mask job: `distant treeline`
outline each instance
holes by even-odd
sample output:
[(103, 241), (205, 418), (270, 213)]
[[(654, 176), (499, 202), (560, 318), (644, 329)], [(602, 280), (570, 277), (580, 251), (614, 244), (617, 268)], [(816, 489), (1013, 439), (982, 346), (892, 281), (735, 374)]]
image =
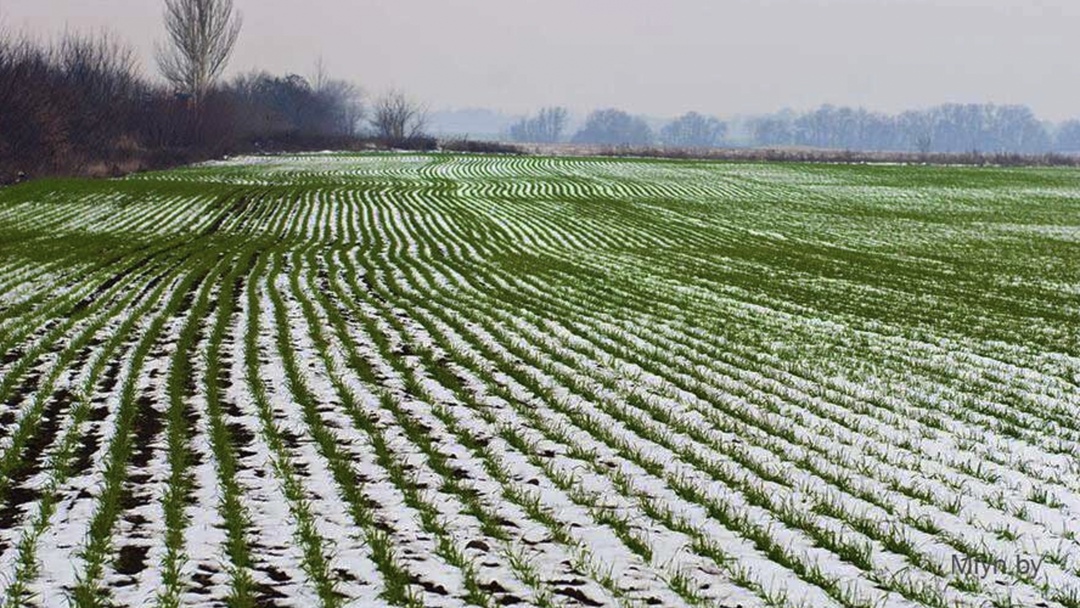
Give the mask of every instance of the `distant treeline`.
[(665, 159), (752, 162), (770, 162), (820, 164), (901, 164), (958, 166), (1036, 167), (1080, 167), (1080, 155), (1056, 153), (1035, 154), (966, 152), (962, 153), (920, 153), (914, 152), (835, 150), (811, 148), (783, 148), (717, 147), (711, 148), (689, 147), (613, 145), (559, 143), (549, 144), (516, 144), (521, 153), (530, 154), (564, 156), (654, 158)]
[(736, 136), (728, 123), (694, 112), (690, 112), (654, 130), (645, 119), (617, 109), (598, 110), (590, 114), (581, 128), (572, 135), (566, 132), (567, 110), (548, 107), (536, 116), (523, 119), (509, 130), (510, 140), (523, 143), (552, 143), (563, 142), (612, 146), (694, 148), (743, 147), (910, 152), (924, 154), (1014, 154), (1037, 155), (1055, 152), (1080, 152), (1080, 121), (1070, 121), (1057, 126), (1042, 122), (1026, 106), (981, 104), (947, 104), (932, 108), (892, 115), (859, 109), (827, 105), (807, 113), (784, 112), (743, 121)]
[[(669, 123), (657, 135), (644, 119), (617, 109), (603, 109), (591, 113), (582, 127), (569, 139), (569, 143), (617, 146), (648, 146), (658, 144), (675, 147), (713, 147), (723, 145), (728, 126), (715, 118), (691, 112)], [(551, 107), (542, 109), (537, 115), (524, 118), (510, 128), (508, 135), (513, 142), (549, 144), (566, 142), (567, 127), (569, 120), (569, 110), (561, 107)]]
[(138, 72), (132, 51), (113, 37), (69, 34), (56, 43), (44, 44), (29, 40), (0, 41), (0, 183), (13, 181), (23, 174), (31, 177), (50, 174), (115, 175), (141, 169), (161, 167), (232, 153), (265, 149), (297, 149), (353, 145), (364, 118), (359, 89), (349, 83), (319, 74), (310, 79), (294, 75), (248, 74), (212, 88), (198, 104), (190, 97), (149, 81)]
[(924, 110), (909, 111), (896, 115), (892, 115), (845, 107), (825, 106), (805, 114), (788, 112), (752, 120), (750, 124), (753, 145), (765, 147), (801, 146), (826, 149), (906, 151), (922, 153), (1044, 154), (1050, 152), (1080, 152), (1080, 122), (1072, 121), (1055, 128), (1039, 120), (1031, 109), (1024, 106), (983, 104), (946, 104)]

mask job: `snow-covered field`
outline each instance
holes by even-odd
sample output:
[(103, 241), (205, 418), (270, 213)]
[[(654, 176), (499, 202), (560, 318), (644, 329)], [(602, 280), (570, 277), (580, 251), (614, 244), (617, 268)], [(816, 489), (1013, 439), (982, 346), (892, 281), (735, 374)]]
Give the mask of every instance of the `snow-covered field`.
[(1080, 606), (1080, 172), (1070, 170), (725, 164), (636, 160), (320, 154), (234, 160), (114, 181), (37, 183), (0, 191), (0, 596), (2, 606), (761, 606), (849, 607)]

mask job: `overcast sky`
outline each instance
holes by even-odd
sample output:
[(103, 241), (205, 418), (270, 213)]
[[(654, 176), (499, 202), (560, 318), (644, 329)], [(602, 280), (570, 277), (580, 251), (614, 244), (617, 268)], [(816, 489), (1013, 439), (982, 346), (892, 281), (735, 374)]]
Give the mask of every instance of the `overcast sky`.
[[(1026, 103), (1048, 120), (1080, 115), (1080, 37), (1077, 33), (1079, 0), (234, 0), (246, 24), (229, 73), (255, 68), (308, 74), (321, 54), (334, 76), (355, 80), (370, 92), (396, 85), (436, 108), (490, 107), (520, 114), (545, 104), (565, 104), (579, 111), (601, 106), (618, 106), (637, 113), (673, 115), (692, 109), (720, 115), (759, 114), (786, 108), (807, 109), (826, 102), (890, 111), (949, 102)], [(68, 29), (94, 30), (106, 27), (124, 36), (139, 50), (145, 71), (154, 71), (152, 48), (161, 35), (159, 0), (0, 0), (0, 20), (7, 30), (49, 35)]]

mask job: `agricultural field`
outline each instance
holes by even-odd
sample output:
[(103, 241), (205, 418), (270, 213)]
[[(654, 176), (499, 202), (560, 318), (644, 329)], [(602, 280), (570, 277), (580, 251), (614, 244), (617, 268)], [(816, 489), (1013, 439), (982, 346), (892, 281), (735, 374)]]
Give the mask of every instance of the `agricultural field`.
[(41, 181), (0, 191), (0, 604), (14, 606), (357, 606), (1066, 607), (1080, 607), (1080, 176), (1077, 170), (793, 165), (491, 156), (322, 154), (238, 159), (110, 181)]

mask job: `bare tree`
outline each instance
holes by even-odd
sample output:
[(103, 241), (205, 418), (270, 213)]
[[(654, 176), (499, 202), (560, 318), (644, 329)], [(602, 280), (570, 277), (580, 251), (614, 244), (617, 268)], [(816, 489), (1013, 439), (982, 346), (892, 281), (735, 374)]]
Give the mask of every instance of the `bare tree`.
[(1074, 153), (1080, 152), (1080, 121), (1076, 120), (1069, 120), (1060, 125), (1055, 138), (1055, 148), (1057, 152)]
[(133, 50), (107, 31), (98, 36), (67, 34), (55, 49), (55, 58), (62, 80), (72, 99), (68, 113), (69, 137), (74, 144), (86, 148), (103, 147), (108, 149), (130, 124), (123, 124), (131, 115), (133, 102), (141, 92), (137, 64)]
[(370, 123), (375, 130), (378, 137), (393, 142), (405, 141), (423, 136), (428, 123), (428, 115), (425, 107), (409, 99), (406, 95), (399, 91), (390, 91), (377, 99), (374, 103)]
[(695, 112), (689, 112), (671, 122), (662, 129), (660, 136), (662, 143), (668, 146), (675, 147), (705, 148), (718, 146), (726, 135), (728, 127), (725, 123), (713, 117), (704, 116)]
[(107, 32), (99, 35), (68, 33), (53, 44), (42, 44), (26, 38), (0, 42), (0, 169), (39, 172), (80, 172), (92, 165), (103, 166), (122, 161), (138, 146), (133, 133), (140, 99), (148, 90), (139, 77), (132, 50)]
[(322, 91), (329, 84), (331, 77), (323, 56), (321, 54), (316, 60), (313, 72), (308, 79), (315, 91)]
[(61, 102), (67, 100), (67, 95), (53, 90), (58, 79), (55, 73), (55, 52), (23, 38), (0, 43), (0, 181), (4, 181), (4, 173), (19, 170), (33, 171), (57, 165), (57, 160), (68, 153), (67, 129), (63, 119), (67, 114)]
[(331, 113), (329, 127), (333, 134), (349, 136), (355, 136), (364, 116), (363, 91), (354, 84), (344, 80), (334, 79), (327, 79), (315, 92), (317, 97), (322, 103), (324, 107), (329, 108)]
[(599, 144), (617, 146), (644, 146), (653, 144), (654, 135), (650, 127), (642, 118), (633, 116), (623, 111), (616, 109), (606, 109), (592, 112), (588, 117), (585, 124), (573, 137), (573, 143)]
[(165, 0), (165, 24), (168, 35), (168, 44), (158, 48), (157, 59), (163, 76), (180, 90), (193, 96), (197, 103), (202, 100), (225, 68), (238, 39), (242, 24), (241, 16), (233, 10), (233, 0)]
[(524, 118), (510, 128), (510, 138), (518, 142), (543, 143), (557, 143), (562, 139), (569, 117), (569, 111), (563, 107), (549, 107), (541, 110), (538, 116)]
[(322, 56), (319, 56), (314, 66), (314, 70), (309, 80), (314, 93), (324, 107), (330, 109), (329, 123), (325, 126), (328, 132), (336, 135), (355, 136), (364, 118), (363, 90), (352, 82), (332, 77)]
[(558, 143), (562, 138), (569, 119), (569, 110), (564, 107), (551, 107), (542, 109), (538, 118), (540, 131), (545, 140), (552, 143)]

